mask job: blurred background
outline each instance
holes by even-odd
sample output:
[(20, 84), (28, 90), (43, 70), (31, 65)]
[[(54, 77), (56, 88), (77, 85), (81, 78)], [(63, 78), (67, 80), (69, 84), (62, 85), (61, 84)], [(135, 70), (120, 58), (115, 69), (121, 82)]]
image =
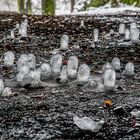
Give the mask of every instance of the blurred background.
[(114, 8), (127, 7), (129, 8), (127, 9), (134, 7), (140, 7), (140, 0), (0, 0), (0, 11), (17, 12), (23, 14), (30, 14), (43, 15), (41, 14), (48, 15), (57, 15), (66, 14), (77, 13), (81, 11), (85, 11), (94, 10), (98, 8), (106, 9), (114, 7)]

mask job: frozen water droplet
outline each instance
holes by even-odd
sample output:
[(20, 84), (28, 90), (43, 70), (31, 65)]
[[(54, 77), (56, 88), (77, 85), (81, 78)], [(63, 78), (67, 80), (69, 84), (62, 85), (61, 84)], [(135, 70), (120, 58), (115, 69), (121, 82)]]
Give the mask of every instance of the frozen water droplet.
[(96, 30), (95, 28), (93, 32), (94, 36), (94, 42), (98, 42), (99, 34), (99, 29), (96, 28)]
[(4, 65), (5, 67), (9, 67), (13, 66), (15, 57), (14, 53), (10, 51), (9, 51), (5, 53), (4, 54)]
[(130, 40), (130, 33), (129, 29), (126, 29), (125, 32), (125, 39), (126, 41)]
[(2, 79), (0, 79), (0, 93), (1, 95), (4, 89), (4, 83)]
[(62, 65), (62, 55), (58, 54), (57, 54), (51, 57), (51, 59), (50, 64), (52, 68), (52, 73), (54, 77), (56, 77), (60, 75), (60, 73)]
[(132, 62), (128, 62), (125, 67), (124, 75), (125, 74), (127, 76), (134, 76), (135, 75), (134, 68), (134, 64)]
[(77, 74), (78, 64), (78, 58), (75, 56), (70, 56), (68, 62), (67, 66), (68, 70), (68, 77), (72, 79), (76, 78)]
[(116, 75), (115, 70), (111, 69), (108, 69), (104, 72), (103, 77), (104, 87), (106, 91), (111, 91), (115, 90), (115, 89)]
[(78, 72), (77, 79), (79, 85), (83, 85), (87, 83), (89, 81), (90, 71), (90, 70), (87, 64), (82, 64), (79, 68)]
[(41, 70), (41, 80), (45, 80), (49, 78), (51, 75), (51, 68), (49, 64), (45, 63), (43, 63), (40, 68)]
[(125, 34), (125, 24), (120, 24), (119, 27), (119, 34), (123, 34), (121, 35)]
[(62, 35), (61, 40), (61, 45), (60, 50), (61, 50), (65, 51), (69, 49), (68, 47), (69, 43), (69, 36), (67, 35)]
[(119, 71), (120, 69), (120, 59), (118, 58), (113, 58), (112, 63), (112, 65), (116, 71)]

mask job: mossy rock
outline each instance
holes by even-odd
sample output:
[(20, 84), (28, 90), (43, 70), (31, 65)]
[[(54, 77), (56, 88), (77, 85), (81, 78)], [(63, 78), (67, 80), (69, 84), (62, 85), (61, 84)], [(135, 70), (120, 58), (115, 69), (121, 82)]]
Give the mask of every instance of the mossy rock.
[(97, 7), (102, 6), (109, 2), (111, 0), (92, 0), (90, 4), (89, 3), (88, 7)]
[(55, 11), (55, 4), (54, 0), (42, 0), (42, 10), (44, 15), (54, 15)]

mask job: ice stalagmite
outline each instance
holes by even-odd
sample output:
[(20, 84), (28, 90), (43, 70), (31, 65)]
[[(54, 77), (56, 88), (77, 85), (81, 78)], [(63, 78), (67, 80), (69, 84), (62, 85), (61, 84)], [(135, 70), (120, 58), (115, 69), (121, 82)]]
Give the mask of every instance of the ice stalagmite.
[(36, 65), (36, 59), (34, 55), (35, 54), (22, 54), (18, 60), (17, 65), (18, 69), (20, 69), (20, 67), (25, 66), (27, 66), (31, 69), (35, 69)]
[(97, 29), (94, 29), (93, 33), (94, 37), (94, 42), (98, 42), (99, 34), (99, 29), (95, 28)]
[(41, 71), (40, 69), (34, 69), (36, 70), (31, 70), (29, 74), (29, 78), (30, 80), (29, 79), (31, 86), (31, 87), (35, 87), (35, 88), (40, 86), (40, 83)]
[(104, 72), (103, 77), (103, 79), (104, 87), (106, 91), (114, 91), (115, 89), (116, 75), (115, 70), (113, 69), (108, 69)]
[(88, 83), (90, 74), (90, 70), (87, 64), (82, 64), (79, 68), (77, 76), (77, 79), (78, 85), (83, 85), (87, 83)]
[(19, 29), (20, 27), (19, 23), (17, 23), (15, 29)]
[(5, 67), (9, 67), (13, 66), (15, 58), (15, 57), (14, 53), (10, 51), (9, 51), (5, 53), (4, 54), (4, 65)]
[(36, 59), (34, 54), (28, 54), (28, 65), (30, 69), (35, 69), (36, 65)]
[(49, 64), (45, 63), (44, 63), (40, 66), (41, 72), (41, 80), (45, 80), (49, 78), (50, 78), (52, 71), (51, 73), (51, 68)]
[(10, 36), (13, 40), (15, 37), (14, 30), (11, 30), (11, 35)]
[(112, 69), (113, 68), (112, 64), (111, 64), (108, 62), (107, 62), (103, 65), (102, 72), (103, 73), (108, 69)]
[(119, 27), (119, 34), (123, 35), (124, 33), (125, 35), (125, 24), (120, 24)]
[(130, 25), (130, 33), (132, 33), (132, 30), (135, 28), (137, 28), (137, 24), (134, 22), (133, 21)]
[(113, 58), (112, 63), (112, 65), (116, 71), (119, 71), (121, 67), (120, 66), (120, 59), (118, 58)]
[(135, 44), (139, 43), (139, 36), (140, 32), (139, 34), (139, 29), (135, 28), (133, 28), (131, 32), (131, 42)]
[(4, 97), (8, 97), (13, 95), (12, 91), (10, 87), (5, 87), (5, 88), (2, 93), (3, 98)]
[(17, 75), (16, 76), (17, 84), (21, 86), (24, 86), (31, 83), (30, 82), (28, 79), (30, 71), (30, 68), (27, 66), (21, 66), (19, 69), (19, 71)]
[(62, 68), (61, 73), (59, 77), (59, 82), (62, 84), (66, 84), (68, 81), (67, 68), (67, 66), (65, 64)]
[(83, 21), (82, 19), (79, 27), (84, 28), (85, 27), (84, 23), (84, 19)]
[(61, 40), (61, 45), (60, 50), (61, 50), (65, 51), (69, 49), (68, 47), (69, 45), (69, 36), (67, 35), (62, 35)]
[(2, 79), (0, 79), (0, 95), (1, 95), (4, 89), (4, 83)]
[(130, 40), (130, 33), (129, 29), (126, 29), (125, 32), (125, 39), (126, 41)]
[(53, 56), (52, 55), (50, 63), (52, 70), (52, 75), (55, 77), (59, 76), (61, 71), (62, 63), (62, 55), (58, 54), (57, 54)]
[(127, 76), (134, 76), (135, 75), (134, 68), (134, 64), (132, 62), (128, 62), (125, 67), (124, 74)]
[(78, 58), (75, 56), (70, 56), (68, 60), (67, 68), (68, 70), (68, 77), (72, 79), (76, 78), (77, 74), (78, 66)]
[(22, 66), (27, 66), (28, 64), (28, 55), (26, 54), (22, 54), (19, 58), (17, 62), (17, 66), (19, 70)]
[(19, 28), (19, 35), (20, 33), (22, 37), (27, 37), (27, 33), (28, 21), (26, 18), (25, 21), (21, 23), (21, 24)]

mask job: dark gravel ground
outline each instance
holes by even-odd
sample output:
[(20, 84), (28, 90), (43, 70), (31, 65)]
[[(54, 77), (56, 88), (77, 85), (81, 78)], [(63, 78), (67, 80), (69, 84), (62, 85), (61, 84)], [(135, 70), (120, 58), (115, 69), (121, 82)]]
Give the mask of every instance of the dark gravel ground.
[[(99, 74), (99, 71), (104, 63), (117, 56), (121, 59), (122, 67), (122, 72), (124, 68), (123, 66), (129, 61), (133, 61), (135, 65), (137, 78), (126, 79), (125, 77), (121, 77), (117, 82), (126, 90), (124, 91), (120, 89), (116, 92), (107, 94), (103, 92), (96, 93), (96, 92), (83, 89), (75, 86), (49, 87), (37, 89), (19, 89), (15, 87), (11, 89), (15, 92), (15, 96), (3, 98), (5, 97), (0, 97), (0, 138), (3, 140), (5, 139), (18, 140), (32, 139), (37, 140), (59, 140), (67, 139), (84, 140), (136, 140), (140, 140), (140, 127), (135, 127), (136, 119), (129, 113), (134, 109), (140, 109), (140, 53), (140, 46), (130, 45), (119, 45), (117, 41), (123, 38), (115, 34), (118, 30), (118, 25), (120, 22), (126, 22), (128, 27), (130, 23), (134, 19), (138, 24), (140, 21), (140, 17), (134, 15), (128, 16), (127, 12), (126, 15), (106, 16), (90, 17), (86, 16), (82, 17), (78, 16), (69, 17), (56, 17), (34, 16), (28, 17), (29, 21), (29, 29), (28, 31), (29, 37), (21, 41), (17, 40), (3, 39), (3, 37), (9, 34), (11, 29), (15, 26), (16, 22), (23, 20), (22, 15), (1, 13), (0, 18), (1, 22), (0, 23), (0, 54), (2, 54), (8, 50), (13, 50), (18, 58), (21, 53), (31, 52), (36, 55), (38, 64), (43, 59), (49, 59), (52, 55), (51, 51), (60, 47), (60, 37), (64, 32), (70, 36), (70, 51), (66, 52), (62, 52), (65, 61), (73, 53), (78, 56), (80, 63), (87, 63), (90, 67), (94, 66), (91, 72), (93, 74)], [(104, 119), (105, 123), (100, 131), (96, 133), (80, 130), (73, 122), (73, 115), (92, 117), (90, 118)], [(100, 41), (95, 48), (90, 48), (92, 37), (92, 32), (95, 27), (100, 27)], [(14, 75), (3, 69), (1, 64), (1, 77), (6, 80), (13, 79)], [(113, 109), (121, 105), (125, 113), (123, 115), (113, 113)], [(112, 101), (113, 105), (110, 109), (104, 106), (104, 100), (109, 99)], [(84, 19), (86, 28), (79, 29), (80, 19)], [(111, 28), (114, 29), (115, 33), (113, 36), (107, 36)], [(72, 47), (76, 44), (81, 48), (77, 50)]]

